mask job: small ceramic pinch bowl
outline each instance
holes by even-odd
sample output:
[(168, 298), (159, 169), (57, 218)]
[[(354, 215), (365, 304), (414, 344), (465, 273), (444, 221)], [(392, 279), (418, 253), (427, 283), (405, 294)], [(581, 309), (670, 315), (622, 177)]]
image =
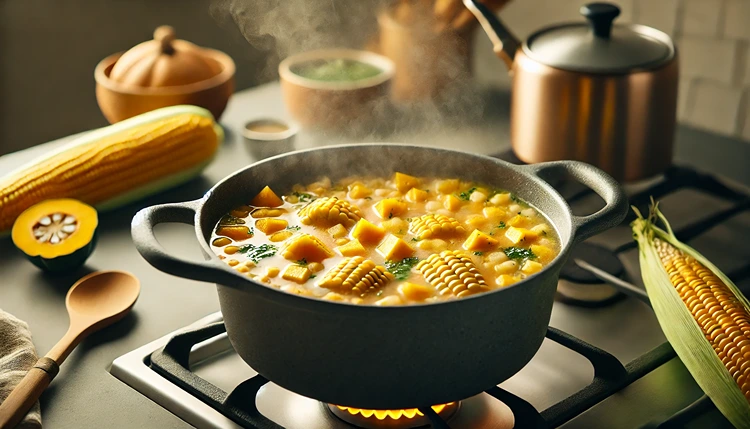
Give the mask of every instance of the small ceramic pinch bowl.
[(294, 150), (294, 141), (299, 128), (295, 125), (281, 120), (270, 118), (260, 118), (247, 121), (242, 130), (242, 134), (247, 150), (252, 156), (258, 160), (277, 155)]

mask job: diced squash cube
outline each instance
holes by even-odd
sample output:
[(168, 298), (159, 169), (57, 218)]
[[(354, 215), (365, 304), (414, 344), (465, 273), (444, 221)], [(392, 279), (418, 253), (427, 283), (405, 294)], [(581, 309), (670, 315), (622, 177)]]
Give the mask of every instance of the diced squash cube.
[(443, 202), (445, 209), (455, 212), (459, 210), (463, 202), (453, 194), (449, 194), (444, 197)]
[(500, 287), (506, 287), (511, 285), (519, 281), (519, 279), (518, 278), (511, 275), (506, 274), (502, 274), (496, 279), (497, 283)]
[(499, 243), (497, 240), (490, 236), (477, 229), (475, 229), (463, 244), (463, 248), (470, 251), (476, 251), (483, 252), (492, 250), (497, 247)]
[(407, 192), (406, 197), (408, 201), (413, 202), (423, 202), (428, 198), (429, 194), (427, 191), (420, 189), (416, 188), (412, 188)]
[(216, 234), (222, 236), (228, 237), (235, 241), (240, 241), (248, 239), (253, 237), (253, 232), (246, 226), (222, 226), (216, 230)]
[(504, 236), (509, 239), (513, 244), (519, 244), (519, 243), (533, 240), (537, 238), (537, 234), (527, 229), (523, 228), (518, 228), (511, 226), (509, 226)]
[(336, 239), (335, 238), (334, 243), (338, 246), (344, 245), (350, 241), (350, 239), (346, 237), (341, 237), (343, 238)]
[(268, 239), (272, 242), (280, 242), (285, 240), (289, 238), (293, 235), (293, 231), (284, 230), (286, 231), (280, 231), (273, 234)]
[(532, 244), (529, 249), (540, 259), (544, 261), (548, 261), (554, 258), (555, 252), (550, 248), (546, 246), (542, 245)]
[(330, 235), (334, 238), (341, 238), (346, 236), (347, 234), (347, 229), (341, 224), (337, 224), (332, 227), (328, 228), (327, 232)]
[(414, 249), (408, 244), (400, 238), (390, 233), (376, 249), (379, 254), (383, 256), (385, 260), (398, 261), (402, 260), (413, 255)]
[(504, 209), (496, 207), (488, 206), (483, 209), (483, 213), (486, 218), (493, 223), (497, 223), (508, 214)]
[(433, 287), (413, 283), (409, 282), (405, 282), (398, 286), (398, 292), (405, 300), (410, 301), (415, 301), (419, 302), (424, 300), (434, 295), (435, 291)]
[(303, 259), (309, 262), (320, 262), (335, 255), (330, 251), (325, 244), (316, 237), (308, 234), (302, 234), (286, 244), (283, 248), (281, 253), (284, 258), (291, 261), (298, 261)]
[(266, 270), (266, 276), (270, 278), (274, 278), (279, 274), (280, 270), (278, 267), (268, 267)]
[(359, 199), (364, 198), (372, 194), (372, 190), (364, 185), (357, 184), (351, 187), (349, 191), (349, 197), (353, 199)]
[(468, 216), (465, 222), (470, 228), (468, 229), (479, 229), (485, 227), (489, 221), (485, 217), (481, 215), (476, 214)]
[(404, 235), (409, 229), (409, 223), (403, 219), (398, 217), (393, 217), (395, 218), (385, 220), (381, 222), (381, 227), (387, 231), (397, 235)]
[(289, 264), (285, 269), (281, 277), (286, 280), (295, 282), (299, 284), (303, 284), (311, 277), (311, 273), (308, 267), (296, 264)]
[(255, 210), (250, 214), (254, 218), (258, 218), (277, 217), (287, 212), (285, 209), (273, 208), (260, 208)]
[(416, 177), (405, 174), (399, 172), (395, 172), (393, 180), (396, 187), (401, 193), (404, 193), (412, 188), (419, 186), (420, 180)]
[(255, 227), (259, 230), (263, 232), (267, 235), (283, 230), (288, 226), (288, 222), (282, 219), (265, 218), (255, 221)]
[(523, 265), (521, 268), (521, 271), (526, 274), (529, 275), (539, 272), (543, 267), (544, 266), (540, 263), (535, 261), (529, 260), (527, 260)]
[(282, 200), (269, 186), (265, 186), (251, 201), (250, 204), (257, 207), (278, 207), (284, 204)]
[(366, 256), (367, 251), (357, 239), (355, 239), (343, 245), (336, 248), (342, 256), (348, 257), (357, 256)]
[(352, 231), (351, 236), (356, 239), (365, 244), (376, 244), (380, 242), (387, 232), (382, 227), (375, 225), (363, 218), (357, 222)]
[(507, 225), (515, 227), (524, 227), (528, 225), (530, 221), (528, 217), (518, 214), (509, 219), (506, 223)]
[(375, 205), (374, 208), (377, 214), (383, 219), (389, 219), (395, 216), (399, 216), (407, 212), (408, 207), (406, 203), (395, 198), (388, 198), (382, 200)]
[(459, 179), (444, 179), (446, 180), (441, 180), (437, 182), (436, 186), (436, 190), (440, 193), (444, 194), (448, 194), (453, 192), (457, 190), (460, 184)]

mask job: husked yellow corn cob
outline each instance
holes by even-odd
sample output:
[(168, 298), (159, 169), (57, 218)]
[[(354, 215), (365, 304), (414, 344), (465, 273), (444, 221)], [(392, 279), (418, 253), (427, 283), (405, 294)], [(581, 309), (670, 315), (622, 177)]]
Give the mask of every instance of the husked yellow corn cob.
[(410, 229), (419, 239), (441, 238), (445, 238), (465, 233), (465, 229), (457, 220), (441, 214), (428, 214), (413, 219), (411, 223)]
[(459, 251), (451, 251), (447, 250), (437, 254), (432, 254), (426, 259), (418, 263), (416, 267), (428, 282), (438, 289), (441, 295), (451, 294), (460, 298), (477, 293), (489, 291), (490, 289), (485, 280), (472, 261), (470, 257)]
[(299, 213), (301, 223), (308, 225), (312, 225), (324, 227), (329, 227), (336, 224), (340, 224), (347, 228), (351, 228), (362, 216), (360, 209), (354, 205), (346, 201), (333, 197), (324, 197), (315, 200), (301, 209)]
[(346, 258), (335, 267), (330, 270), (317, 284), (318, 286), (344, 293), (351, 293), (357, 295), (362, 295), (369, 292), (375, 291), (394, 279), (394, 276), (382, 266), (377, 266), (373, 261), (360, 256)]
[(209, 161), (217, 149), (220, 139), (212, 117), (190, 112), (189, 106), (180, 106), (185, 113), (165, 114), (156, 111), (145, 114), (158, 119), (145, 121), (138, 117), (111, 126), (112, 132), (106, 132), (107, 128), (93, 132), (91, 136), (85, 136), (63, 149), (18, 170), (0, 180), (0, 231), (8, 230), (22, 211), (37, 203), (50, 198), (73, 198), (101, 208), (112, 207), (166, 187), (161, 181), (172, 181), (171, 186), (181, 181), (175, 177), (192, 169), (201, 168)]
[(750, 315), (741, 303), (722, 281), (701, 263), (663, 240), (655, 239), (654, 241), (659, 256), (672, 284), (707, 338), (717, 355), (740, 388), (744, 396), (750, 401)]

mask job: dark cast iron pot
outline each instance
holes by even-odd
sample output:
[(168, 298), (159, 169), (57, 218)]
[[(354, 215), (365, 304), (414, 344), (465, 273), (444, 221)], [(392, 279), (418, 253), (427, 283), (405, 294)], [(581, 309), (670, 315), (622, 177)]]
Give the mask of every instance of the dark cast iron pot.
[[(560, 270), (574, 244), (620, 223), (626, 214), (628, 202), (621, 188), (610, 176), (589, 165), (568, 160), (519, 167), (490, 157), (441, 149), (405, 145), (361, 144), (293, 152), (253, 164), (225, 178), (198, 200), (181, 203), (160, 205), (142, 209), (132, 220), (132, 235), (137, 249), (148, 262), (161, 271), (194, 280), (216, 283), (228, 336), (237, 353), (262, 376), (291, 391), (329, 403), (371, 409), (394, 409), (418, 407), (464, 399), (505, 381), (523, 367), (541, 346), (549, 321)], [(560, 236), (562, 250), (557, 258), (542, 271), (504, 289), (457, 300), (430, 304), (392, 307), (360, 306), (289, 294), (257, 282), (225, 265), (212, 251), (209, 244), (211, 232), (220, 217), (234, 207), (246, 203), (266, 185), (285, 193), (296, 183), (309, 183), (324, 175), (334, 180), (354, 174), (390, 176), (395, 170), (417, 176), (458, 177), (510, 190), (545, 214)], [(157, 241), (152, 230), (156, 224), (165, 222), (193, 223), (207, 261), (186, 261), (171, 256)], [(567, 173), (602, 196), (607, 206), (589, 216), (574, 216), (563, 198), (546, 182)]]

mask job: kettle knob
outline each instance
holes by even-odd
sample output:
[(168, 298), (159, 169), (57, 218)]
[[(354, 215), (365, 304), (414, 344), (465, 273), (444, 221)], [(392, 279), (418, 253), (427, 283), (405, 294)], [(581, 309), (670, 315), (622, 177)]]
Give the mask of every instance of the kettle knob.
[(620, 15), (620, 9), (615, 4), (600, 2), (586, 4), (580, 8), (580, 12), (589, 22), (589, 24), (593, 32), (596, 37), (608, 39), (610, 36), (613, 20)]

